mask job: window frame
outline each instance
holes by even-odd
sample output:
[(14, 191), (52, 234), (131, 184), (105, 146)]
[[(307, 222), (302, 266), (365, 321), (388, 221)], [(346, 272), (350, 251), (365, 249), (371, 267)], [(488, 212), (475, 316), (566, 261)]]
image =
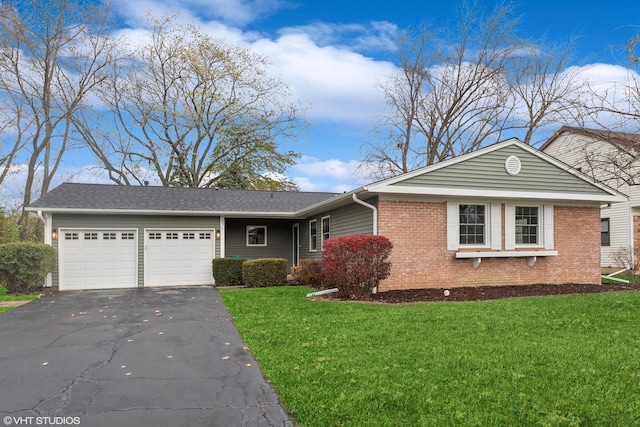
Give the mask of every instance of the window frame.
[[(543, 246), (543, 228), (544, 230), (543, 221), (543, 206), (539, 205), (519, 204), (514, 204), (514, 226), (515, 248), (539, 248)], [(518, 227), (530, 227), (534, 226), (529, 224), (523, 225), (519, 225), (517, 222), (517, 212), (518, 208), (537, 208), (537, 217), (538, 223), (535, 225), (536, 229), (536, 243), (518, 243)]]
[[(246, 227), (246, 231), (245, 235), (246, 239), (246, 246), (249, 247), (266, 247), (268, 243), (267, 236), (268, 236), (267, 231), (267, 226), (265, 225), (247, 225)], [(251, 229), (263, 229), (264, 231), (264, 243), (250, 243), (250, 239), (249, 238)]]
[[(490, 219), (490, 207), (488, 203), (458, 203), (457, 206), (458, 223), (457, 224), (458, 229), (457, 240), (457, 244), (459, 248), (486, 248), (490, 247), (490, 240), (489, 227), (491, 226)], [(481, 244), (475, 243), (461, 243), (462, 233), (460, 233), (460, 227), (463, 225), (460, 221), (461, 210), (462, 206), (480, 206), (484, 207), (483, 237), (483, 241)]]
[[(610, 218), (601, 218), (601, 246), (607, 247), (611, 246), (611, 223)], [(607, 224), (607, 230), (605, 233), (602, 229), (603, 224)], [(603, 242), (603, 238), (606, 234), (607, 238), (607, 242)]]
[[(330, 238), (331, 236), (331, 230), (330, 215), (325, 216), (321, 217), (321, 226), (320, 230), (321, 242), (321, 249), (324, 250), (324, 242)], [(327, 231), (325, 232), (325, 222), (326, 220), (327, 227)]]
[[(317, 219), (314, 219), (309, 221), (309, 252), (317, 252), (317, 239), (318, 235), (317, 230), (318, 232), (317, 223), (318, 223)], [(315, 229), (315, 233), (311, 233), (313, 229)], [(316, 227), (312, 227), (312, 223), (314, 226)]]

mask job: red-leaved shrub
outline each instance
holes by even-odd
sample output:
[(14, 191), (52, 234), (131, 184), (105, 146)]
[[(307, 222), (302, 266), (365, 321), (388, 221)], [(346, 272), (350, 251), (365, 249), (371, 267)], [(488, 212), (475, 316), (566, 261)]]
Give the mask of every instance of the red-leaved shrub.
[(379, 282), (390, 275), (391, 263), (387, 261), (393, 246), (388, 237), (360, 234), (331, 238), (325, 241), (322, 257), (322, 269), (323, 285), (328, 288), (339, 288), (338, 296), (354, 299), (360, 299), (370, 294), (373, 288), (378, 286)]

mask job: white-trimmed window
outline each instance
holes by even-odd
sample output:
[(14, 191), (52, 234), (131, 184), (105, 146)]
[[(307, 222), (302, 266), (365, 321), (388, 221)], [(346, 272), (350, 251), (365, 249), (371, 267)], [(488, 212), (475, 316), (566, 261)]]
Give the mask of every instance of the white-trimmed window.
[(324, 241), (328, 240), (330, 237), (330, 216), (326, 216), (321, 218), (321, 228), (322, 232), (321, 237), (321, 247), (324, 248)]
[(447, 250), (451, 250), (456, 251), (462, 248), (489, 248), (493, 250), (500, 250), (502, 245), (502, 217), (501, 213), (502, 205), (499, 203), (465, 203), (447, 202)]
[(256, 226), (252, 225), (246, 227), (246, 246), (267, 246), (267, 226)]
[(515, 239), (516, 246), (539, 246), (541, 240), (540, 237), (540, 210), (538, 206), (515, 206)]
[(485, 246), (487, 242), (487, 206), (483, 204), (459, 204), (459, 244), (462, 246)]
[(553, 205), (547, 205), (505, 204), (505, 249), (510, 250), (521, 248), (531, 247), (549, 249), (554, 249), (554, 209)]
[(317, 220), (315, 219), (309, 221), (309, 251), (312, 252), (317, 252)]

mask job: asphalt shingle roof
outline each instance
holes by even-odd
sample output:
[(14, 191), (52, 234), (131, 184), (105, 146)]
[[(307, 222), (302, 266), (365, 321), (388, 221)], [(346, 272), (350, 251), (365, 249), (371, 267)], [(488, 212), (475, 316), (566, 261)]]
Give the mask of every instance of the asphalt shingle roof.
[(232, 190), (147, 186), (127, 186), (96, 184), (64, 183), (30, 205), (32, 209), (44, 209), (111, 210), (158, 211), (229, 212), (291, 213), (335, 197), (337, 193), (272, 191)]

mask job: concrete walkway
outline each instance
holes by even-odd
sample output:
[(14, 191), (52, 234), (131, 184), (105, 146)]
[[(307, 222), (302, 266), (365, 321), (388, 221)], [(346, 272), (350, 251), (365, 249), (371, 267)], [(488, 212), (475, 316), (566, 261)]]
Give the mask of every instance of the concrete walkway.
[(85, 426), (295, 426), (279, 402), (277, 396), (264, 379), (258, 365), (243, 343), (217, 290), (211, 287), (187, 288), (63, 292), (51, 294), (0, 315), (0, 416), (4, 425), (59, 425), (64, 423)]

